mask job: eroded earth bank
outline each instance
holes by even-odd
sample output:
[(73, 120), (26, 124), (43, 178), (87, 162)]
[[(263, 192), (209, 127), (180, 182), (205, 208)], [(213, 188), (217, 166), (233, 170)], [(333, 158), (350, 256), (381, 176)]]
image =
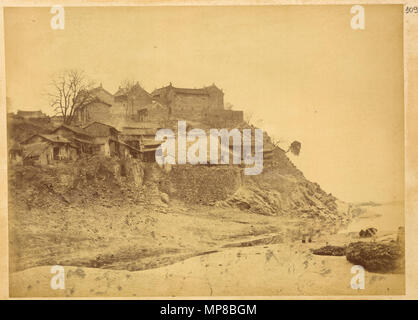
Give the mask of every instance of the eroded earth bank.
[[(78, 296), (101, 295), (136, 296), (191, 295), (276, 295), (357, 294), (350, 286), (352, 264), (343, 257), (315, 256), (311, 250), (331, 244), (344, 245), (358, 240), (358, 231), (342, 232), (354, 219), (369, 211), (370, 207), (343, 203), (321, 189), (319, 185), (308, 181), (289, 160), (283, 150), (276, 148), (273, 159), (259, 176), (244, 176), (241, 167), (223, 165), (217, 166), (177, 166), (161, 168), (155, 164), (140, 162), (136, 159), (118, 160), (96, 156), (54, 166), (14, 166), (9, 169), (9, 195), (10, 287), (12, 296)], [(403, 273), (371, 274), (366, 294), (395, 294), (403, 291)], [(65, 266), (67, 283), (65, 290), (52, 290), (50, 286), (51, 275), (50, 270), (53, 265)], [(390, 241), (396, 238), (396, 230), (390, 230), (383, 235)]]

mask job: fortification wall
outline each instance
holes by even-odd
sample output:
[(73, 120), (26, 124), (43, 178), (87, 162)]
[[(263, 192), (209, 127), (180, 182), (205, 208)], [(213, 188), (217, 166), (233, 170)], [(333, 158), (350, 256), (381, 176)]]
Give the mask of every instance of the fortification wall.
[(169, 195), (189, 203), (204, 204), (213, 204), (217, 201), (226, 199), (238, 190), (242, 182), (242, 176), (241, 169), (236, 166), (221, 165), (219, 166), (205, 166), (180, 165), (174, 166), (168, 174), (167, 180), (161, 182), (160, 187), (161, 191), (168, 193)]
[(227, 110), (221, 110), (223, 109), (219, 110), (213, 111), (208, 114), (207, 113), (206, 119), (207, 123), (215, 127), (230, 127), (240, 123), (243, 121), (243, 111)]
[(74, 119), (74, 122), (78, 124), (82, 124), (83, 125), (93, 121), (102, 122), (106, 123), (106, 122), (110, 115), (110, 107), (107, 105), (100, 102), (94, 102), (89, 105), (76, 112), (76, 115)]

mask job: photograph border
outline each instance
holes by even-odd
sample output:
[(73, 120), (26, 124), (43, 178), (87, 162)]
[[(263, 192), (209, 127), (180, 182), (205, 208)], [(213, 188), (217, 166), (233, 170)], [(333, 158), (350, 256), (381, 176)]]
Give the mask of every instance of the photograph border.
[[(347, 299), (351, 300), (362, 299), (418, 299), (418, 243), (418, 217), (416, 213), (418, 208), (418, 147), (418, 87), (418, 14), (408, 14), (404, 12), (404, 42), (404, 100), (405, 164), (404, 168), (405, 176), (405, 265), (405, 295), (397, 296), (378, 295), (374, 296), (355, 295), (345, 296), (261, 296), (195, 297), (116, 297), (34, 298), (23, 298), (27, 299), (52, 299), (56, 300), (79, 299), (113, 299), (156, 300), (160, 299), (181, 300), (188, 299), (192, 300), (205, 299), (209, 300), (220, 299), (318, 299)], [(381, 4), (388, 5), (392, 4), (413, 6), (418, 5), (418, 1), (320, 1), (240, 0), (236, 1), (228, 0), (221, 0), (211, 1), (205, 0), (183, 1), (179, 0), (163, 1), (159, 0), (117, 1), (113, 0), (105, 1), (77, 1), (69, 0), (65, 1), (7, 0), (0, 0), (0, 36), (1, 40), (0, 49), (0, 97), (1, 147), (0, 151), (1, 171), (0, 176), (2, 188), (0, 188), (1, 195), (0, 224), (0, 299), (23, 299), (10, 297), (9, 292), (8, 212), (7, 165), (7, 125), (5, 64), (4, 21), (4, 7), (49, 7), (53, 5), (63, 5), (64, 7), (99, 6), (209, 6), (253, 5), (257, 6), (270, 5), (366, 5)]]

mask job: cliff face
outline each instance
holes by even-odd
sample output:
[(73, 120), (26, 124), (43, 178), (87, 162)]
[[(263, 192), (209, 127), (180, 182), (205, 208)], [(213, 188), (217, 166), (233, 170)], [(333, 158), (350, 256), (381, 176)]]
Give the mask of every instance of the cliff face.
[(276, 148), (272, 160), (265, 163), (263, 172), (259, 175), (251, 176), (244, 175), (241, 167), (224, 165), (218, 166), (175, 166), (157, 178), (160, 191), (168, 194), (170, 198), (176, 198), (187, 203), (206, 205), (213, 205), (226, 208), (231, 207), (258, 214), (278, 216), (292, 216), (334, 222), (338, 224), (345, 224), (349, 219), (349, 213), (346, 207), (331, 194), (326, 193), (319, 185), (306, 179), (301, 171), (296, 168), (288, 158), (283, 150)]
[(349, 212), (344, 204), (331, 194), (327, 193), (316, 183), (310, 181), (305, 178), (302, 172), (295, 167), (288, 158), (283, 150), (277, 148), (274, 152), (272, 161), (265, 163), (264, 170), (260, 175), (254, 176), (243, 176), (242, 183), (238, 189), (233, 194), (223, 201), (218, 202), (219, 205), (237, 207), (254, 213), (268, 215), (287, 215), (329, 221), (339, 221), (339, 223), (344, 224), (349, 221)]
[(258, 176), (253, 176), (245, 177), (241, 186), (235, 193), (219, 204), (238, 207), (255, 213), (269, 215), (297, 215), (312, 218), (330, 217), (339, 215), (337, 205), (337, 199), (333, 196), (323, 191), (318, 184), (308, 181), (304, 177), (281, 173), (279, 168), (271, 167), (266, 169)]
[(334, 215), (338, 215), (337, 210), (337, 199), (333, 196), (322, 190), (318, 184), (308, 181), (303, 175), (290, 161), (283, 150), (277, 148), (274, 152), (272, 161), (266, 164), (262, 173), (256, 176), (244, 176), (244, 180), (240, 189), (232, 196), (226, 200), (226, 204), (242, 207), (255, 213), (275, 215), (294, 214), (303, 215), (307, 217), (325, 217)]

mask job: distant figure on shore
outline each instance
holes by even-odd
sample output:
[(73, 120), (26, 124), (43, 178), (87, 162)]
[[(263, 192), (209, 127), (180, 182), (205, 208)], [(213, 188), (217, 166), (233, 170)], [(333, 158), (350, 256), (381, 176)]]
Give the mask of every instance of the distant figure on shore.
[(318, 219), (314, 219), (313, 221), (308, 223), (302, 227), (300, 232), (301, 232), (302, 243), (306, 243), (306, 242), (310, 243), (313, 241), (314, 237), (320, 236), (321, 232), (321, 225), (319, 220)]

